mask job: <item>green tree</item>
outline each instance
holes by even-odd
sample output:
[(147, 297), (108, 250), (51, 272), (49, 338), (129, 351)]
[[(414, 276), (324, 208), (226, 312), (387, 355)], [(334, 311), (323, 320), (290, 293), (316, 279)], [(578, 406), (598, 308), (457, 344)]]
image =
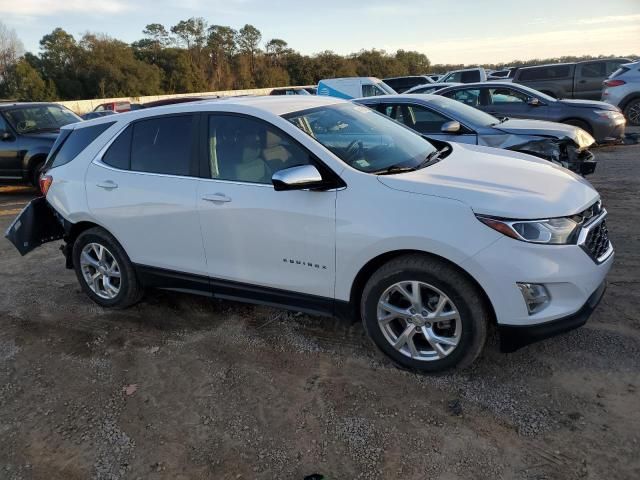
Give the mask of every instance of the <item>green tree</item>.
[(403, 65), (404, 65), (408, 75), (423, 75), (429, 72), (430, 62), (428, 58), (425, 54), (415, 51), (398, 50), (395, 55), (395, 59)]
[(23, 57), (10, 67), (5, 76), (5, 80), (0, 87), (0, 96), (17, 99), (21, 101), (47, 101), (54, 100), (56, 96), (55, 91), (52, 84), (46, 82), (35, 68), (26, 60)]
[(256, 62), (255, 61), (256, 56), (260, 51), (259, 46), (262, 36), (259, 30), (255, 27), (249, 24), (247, 24), (238, 31), (237, 39), (236, 42), (241, 53), (249, 58), (249, 66), (250, 72), (252, 75), (255, 71)]

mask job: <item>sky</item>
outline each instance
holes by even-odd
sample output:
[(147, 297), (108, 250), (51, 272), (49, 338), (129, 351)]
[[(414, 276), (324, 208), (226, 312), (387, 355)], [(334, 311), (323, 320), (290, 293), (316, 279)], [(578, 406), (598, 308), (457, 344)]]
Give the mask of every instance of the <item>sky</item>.
[(101, 33), (129, 42), (140, 39), (146, 23), (160, 23), (168, 27), (192, 16), (204, 17), (210, 24), (228, 25), (237, 29), (249, 22), (262, 32), (264, 41), (274, 38), (284, 39), (294, 49), (306, 54), (329, 50), (345, 54), (373, 48), (394, 52), (398, 49), (415, 50), (426, 54), (433, 63), (495, 63), (569, 55), (619, 55), (640, 54), (640, 0), (455, 0), (372, 0), (353, 2), (342, 0), (295, 1), (291, 0), (261, 1), (257, 0), (0, 0), (0, 21), (16, 31), (28, 51), (38, 52), (40, 38), (59, 26), (78, 38), (86, 32)]

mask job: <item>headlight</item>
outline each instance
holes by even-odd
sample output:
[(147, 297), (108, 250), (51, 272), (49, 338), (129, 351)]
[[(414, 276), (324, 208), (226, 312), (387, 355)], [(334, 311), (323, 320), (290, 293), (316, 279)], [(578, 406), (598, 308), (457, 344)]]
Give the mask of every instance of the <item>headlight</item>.
[(616, 120), (623, 116), (620, 112), (616, 111), (606, 110), (594, 110), (595, 113), (600, 117), (609, 119)]
[(576, 233), (579, 223), (568, 217), (537, 220), (511, 220), (494, 218), (485, 216), (477, 215), (477, 218), (483, 223), (493, 229), (510, 237), (515, 239), (534, 243), (549, 244), (568, 244), (575, 243), (576, 239)]

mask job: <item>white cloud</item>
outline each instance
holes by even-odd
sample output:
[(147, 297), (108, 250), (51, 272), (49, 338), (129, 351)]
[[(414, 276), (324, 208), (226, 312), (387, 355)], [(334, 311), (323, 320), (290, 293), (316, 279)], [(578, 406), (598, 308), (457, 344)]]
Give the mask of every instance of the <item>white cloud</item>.
[(386, 46), (387, 51), (394, 51), (400, 48), (425, 52), (433, 63), (489, 63), (508, 62), (512, 60), (555, 57), (566, 55), (588, 55), (627, 54), (640, 51), (640, 25), (620, 25), (613, 27), (594, 27), (540, 32), (518, 35), (455, 38), (409, 45), (398, 45)]
[(121, 0), (93, 0), (91, 1), (79, 0), (0, 0), (0, 10), (6, 15), (25, 17), (44, 16), (73, 12), (78, 13), (102, 13), (115, 14), (127, 11), (133, 9), (130, 3), (119, 1)]
[(621, 23), (640, 22), (640, 14), (635, 14), (631, 15), (609, 16), (600, 17), (596, 17), (581, 19), (578, 20), (574, 23), (587, 25), (594, 24)]

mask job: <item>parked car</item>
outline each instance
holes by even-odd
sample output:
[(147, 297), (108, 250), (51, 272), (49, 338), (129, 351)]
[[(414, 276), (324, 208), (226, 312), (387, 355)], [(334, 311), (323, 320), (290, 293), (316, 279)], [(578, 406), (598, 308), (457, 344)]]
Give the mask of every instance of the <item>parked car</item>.
[(382, 80), (389, 86), (398, 93), (402, 93), (410, 89), (419, 85), (431, 84), (434, 83), (432, 79), (427, 76), (403, 76), (399, 77), (386, 78)]
[(526, 153), (551, 161), (582, 175), (587, 175), (594, 172), (596, 165), (593, 154), (588, 150), (596, 141), (580, 128), (562, 124), (537, 120), (508, 119), (502, 120), (451, 99), (435, 95), (412, 95), (406, 94), (358, 99), (354, 102), (365, 105), (409, 127), (428, 139), (488, 146)]
[(491, 71), (487, 76), (487, 80), (491, 81), (494, 80), (506, 80), (511, 78), (518, 69), (517, 67), (509, 67), (501, 70)]
[(91, 111), (80, 116), (84, 120), (89, 120), (102, 117), (105, 116), (116, 114), (117, 113), (111, 110), (104, 110), (100, 111)]
[(442, 79), (443, 75), (441, 74), (427, 74), (426, 76), (430, 78), (433, 82), (438, 82), (441, 77)]
[(468, 83), (483, 82), (487, 80), (487, 74), (484, 68), (476, 67), (477, 68), (462, 69), (448, 72), (437, 81), (440, 83), (454, 82), (457, 83)]
[(602, 83), (612, 73), (618, 69), (621, 64), (628, 63), (629, 59), (619, 58), (592, 60), (573, 63), (562, 63), (519, 68), (513, 76), (513, 82), (522, 84), (558, 99), (577, 99), (600, 100), (602, 92)]
[(629, 123), (635, 126), (640, 126), (640, 60), (622, 65), (608, 79), (604, 81), (604, 88), (602, 96), (602, 100), (621, 109)]
[(607, 235), (606, 212), (594, 187), (572, 173), (533, 156), (480, 146), (426, 140), (404, 126), (365, 107), (333, 98), (305, 96), (297, 97), (248, 97), (163, 107), (103, 118), (67, 127), (58, 151), (49, 157), (43, 183), (47, 196), (33, 201), (8, 228), (7, 237), (23, 255), (52, 238), (63, 238), (68, 267), (74, 268), (83, 292), (104, 308), (124, 308), (139, 301), (146, 286), (290, 308), (297, 311), (361, 318), (369, 335), (383, 352), (403, 367), (430, 372), (469, 365), (482, 351), (489, 323), (497, 323), (505, 351), (584, 324), (602, 296), (614, 253)]
[(403, 93), (408, 94), (430, 94), (447, 87), (453, 86), (464, 85), (460, 83), (450, 82), (444, 83), (439, 82), (426, 85), (419, 85), (408, 90)]
[(285, 88), (274, 88), (270, 93), (270, 95), (311, 95), (304, 87), (287, 87)]
[(304, 87), (307, 92), (311, 95), (316, 95), (317, 93), (317, 87), (313, 86), (315, 87)]
[(479, 109), (498, 117), (526, 118), (553, 121), (575, 126), (582, 128), (590, 134), (600, 143), (616, 141), (624, 135), (626, 122), (624, 117), (618, 108), (607, 103), (599, 101), (573, 100), (559, 100), (525, 86), (497, 81), (445, 88), (437, 91), (437, 95), (445, 96)]
[(96, 112), (107, 111), (112, 111), (117, 113), (121, 113), (130, 111), (132, 106), (129, 101), (118, 101), (114, 102), (107, 102), (99, 105), (92, 110)]
[(40, 173), (48, 154), (56, 139), (60, 128), (69, 124), (82, 121), (82, 119), (65, 107), (54, 103), (0, 103), (0, 183), (7, 184), (29, 184), (37, 186)]
[(350, 99), (376, 95), (396, 94), (394, 90), (379, 79), (374, 77), (346, 77), (344, 78), (338, 78), (321, 80), (318, 84), (317, 95), (322, 96), (330, 96), (345, 99)]

